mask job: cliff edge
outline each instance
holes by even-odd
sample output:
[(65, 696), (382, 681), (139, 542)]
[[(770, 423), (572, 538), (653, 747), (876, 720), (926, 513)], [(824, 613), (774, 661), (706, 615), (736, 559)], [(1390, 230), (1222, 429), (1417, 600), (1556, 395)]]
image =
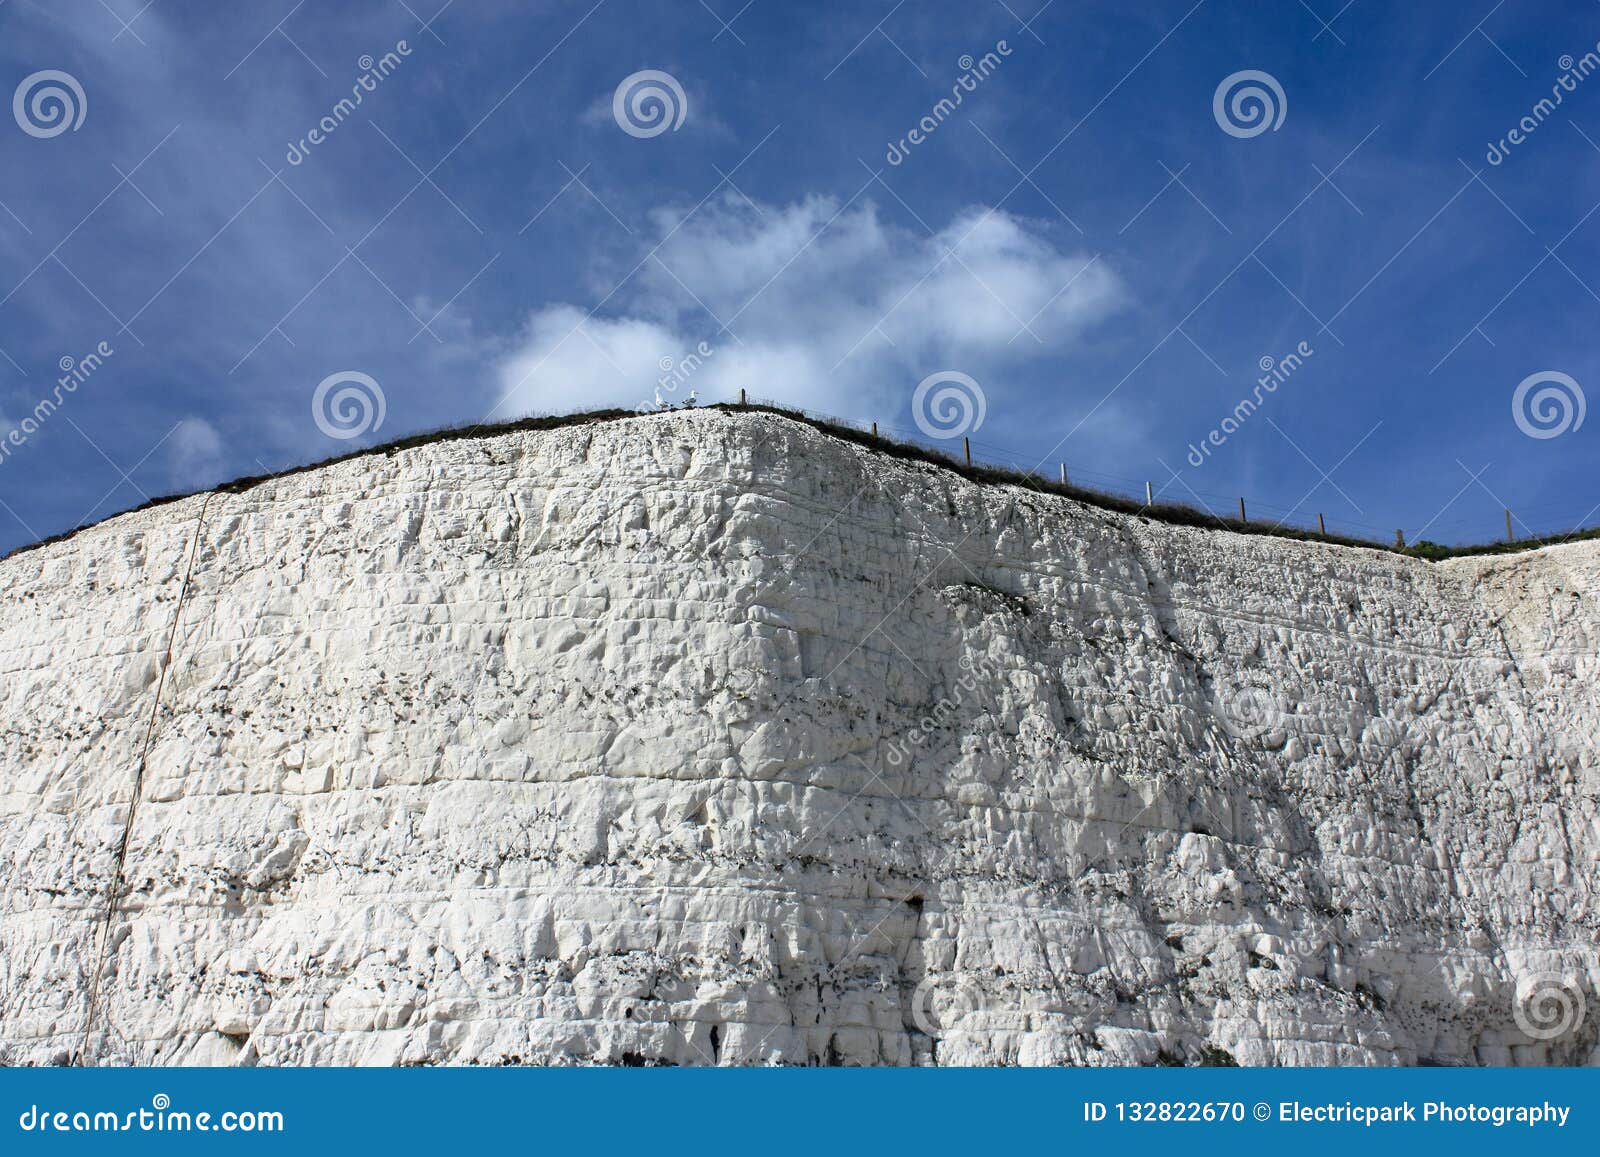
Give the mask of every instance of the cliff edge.
[(691, 411), (418, 445), (127, 514), (0, 562), (0, 1060), (7, 1063), (1342, 1064), (1600, 1064), (1600, 541), (1435, 564), (1386, 552), (1174, 526), (882, 455), (774, 414)]

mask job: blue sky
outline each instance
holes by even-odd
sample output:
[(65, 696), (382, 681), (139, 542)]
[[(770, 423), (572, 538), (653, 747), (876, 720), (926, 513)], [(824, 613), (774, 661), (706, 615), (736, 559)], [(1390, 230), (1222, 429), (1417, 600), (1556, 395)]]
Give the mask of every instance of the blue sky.
[[(1600, 78), (1581, 63), (1600, 41), (1600, 4), (1462, 3), (996, 0), (849, 3), (415, 0), (214, 5), (191, 0), (0, 0), (0, 89), (21, 95), (0, 136), (0, 551), (168, 493), (329, 456), (441, 424), (646, 402), (666, 364), (707, 349), (672, 399), (750, 394), (926, 438), (913, 397), (930, 374), (965, 374), (985, 402), (975, 454), (1115, 488), (1226, 508), (1245, 495), (1253, 515), (1372, 536), (1474, 541), (1502, 535), (1507, 504), (1528, 533), (1600, 521), (1599, 420), (1577, 421), (1600, 382)], [(613, 107), (619, 84), (645, 69), (669, 76), (670, 129)], [(330, 388), (382, 393), (382, 420), (344, 409), (356, 436), (313, 406), (320, 382), (353, 373)], [(1270, 76), (1271, 128), (1230, 107), (1225, 79), (1246, 70)], [(60, 106), (29, 99), (54, 84), (74, 107), (63, 129)], [(62, 360), (93, 369), (64, 391)], [(1261, 364), (1294, 366), (1263, 392)], [(360, 106), (336, 109), (366, 75)]]

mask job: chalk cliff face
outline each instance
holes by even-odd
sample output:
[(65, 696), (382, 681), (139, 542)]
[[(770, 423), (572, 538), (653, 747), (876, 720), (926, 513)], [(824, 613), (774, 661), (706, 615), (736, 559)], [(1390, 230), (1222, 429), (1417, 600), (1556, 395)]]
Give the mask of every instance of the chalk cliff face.
[(1597, 1063), (1599, 1029), (1600, 545), (1435, 565), (1376, 552), (1156, 524), (866, 451), (779, 416), (698, 411), (444, 443), (364, 458), (124, 516), (0, 564), (0, 1062), (125, 1063), (1149, 1064)]

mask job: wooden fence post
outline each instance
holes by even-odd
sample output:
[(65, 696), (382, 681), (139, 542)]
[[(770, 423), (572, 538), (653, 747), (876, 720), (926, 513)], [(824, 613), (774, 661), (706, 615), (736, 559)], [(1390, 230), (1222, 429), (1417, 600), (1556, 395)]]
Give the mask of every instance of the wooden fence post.
[(745, 406), (747, 404), (746, 395), (746, 389), (741, 386), (739, 393), (739, 403), (741, 407)]
[(1515, 539), (1513, 527), (1513, 520), (1511, 511), (1507, 507), (1505, 513), (1507, 540), (1508, 543), (1514, 543)]
[(970, 440), (966, 437), (963, 437), (964, 455), (966, 464), (969, 468), (971, 464)]
[(1146, 507), (1153, 505), (1153, 492), (1151, 483), (1148, 480), (1145, 485), (1146, 493)]
[(1245, 500), (1240, 496), (1239, 503), (1239, 519), (1241, 523), (1248, 523), (1246, 511)]
[(1327, 535), (1324, 518), (1320, 511), (1317, 516), (1318, 518), (1319, 534), (1324, 537)]
[(872, 435), (876, 438), (878, 435), (878, 424), (874, 421), (871, 426), (871, 431)]
[(1396, 548), (1403, 550), (1406, 546), (1403, 529), (1397, 529), (1396, 534)]
[(1068, 485), (1068, 477), (1066, 465), (1064, 462), (1060, 464), (1060, 480), (1062, 485)]

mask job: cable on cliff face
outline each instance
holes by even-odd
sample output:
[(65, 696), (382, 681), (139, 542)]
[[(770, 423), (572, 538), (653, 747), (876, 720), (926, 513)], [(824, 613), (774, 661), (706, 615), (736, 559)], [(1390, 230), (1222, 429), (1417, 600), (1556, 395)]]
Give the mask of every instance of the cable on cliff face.
[(82, 1038), (77, 1054), (69, 1063), (76, 1065), (85, 1065), (97, 1015), (101, 977), (109, 964), (108, 956), (111, 926), (122, 897), (126, 858), (142, 792), (142, 784), (152, 743), (167, 675), (171, 667), (173, 646), (194, 571), (208, 506), (214, 491), (203, 499), (197, 519), (186, 568), (168, 634), (165, 650), (157, 679), (154, 700), (134, 775), (127, 816), (116, 850), (113, 877), (95, 949), (92, 955), (93, 967)]

